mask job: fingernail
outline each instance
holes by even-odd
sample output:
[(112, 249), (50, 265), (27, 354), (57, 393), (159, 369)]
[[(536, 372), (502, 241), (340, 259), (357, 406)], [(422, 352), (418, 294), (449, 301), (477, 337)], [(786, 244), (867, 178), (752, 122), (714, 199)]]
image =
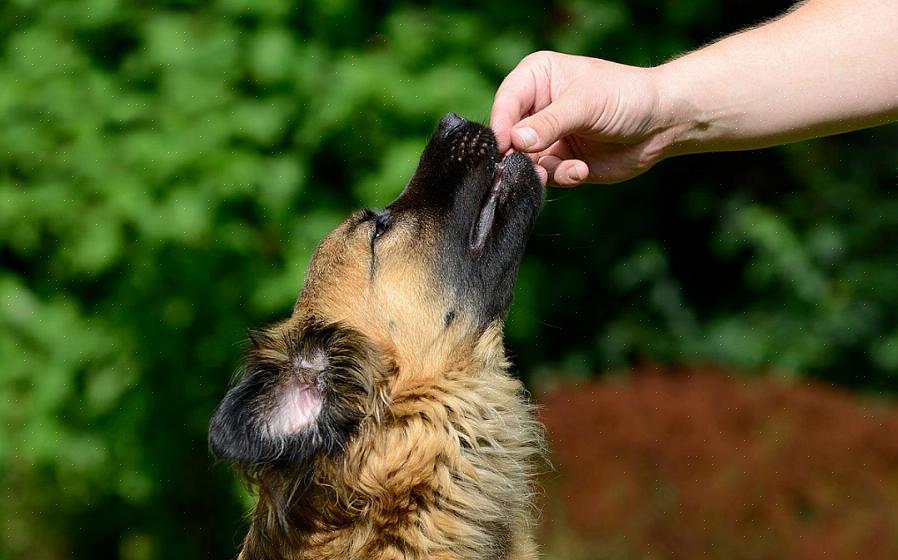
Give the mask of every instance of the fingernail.
[(583, 180), (583, 177), (579, 169), (575, 168), (568, 171), (568, 178), (572, 181), (578, 182)]
[(522, 128), (514, 130), (518, 135), (521, 141), (522, 148), (528, 148), (534, 145), (538, 141), (537, 135), (534, 129), (527, 127)]

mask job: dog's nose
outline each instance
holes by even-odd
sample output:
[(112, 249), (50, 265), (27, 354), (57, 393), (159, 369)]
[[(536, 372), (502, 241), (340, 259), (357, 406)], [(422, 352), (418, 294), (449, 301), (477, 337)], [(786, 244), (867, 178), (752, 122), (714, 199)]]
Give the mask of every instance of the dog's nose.
[(441, 120), (439, 124), (439, 132), (442, 137), (446, 138), (467, 122), (463, 117), (451, 112), (445, 115)]

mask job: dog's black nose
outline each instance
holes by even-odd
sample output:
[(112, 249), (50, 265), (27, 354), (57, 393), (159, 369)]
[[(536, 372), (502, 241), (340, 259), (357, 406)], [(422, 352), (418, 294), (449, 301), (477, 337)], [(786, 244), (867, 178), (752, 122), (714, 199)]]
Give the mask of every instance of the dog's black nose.
[(464, 125), (467, 121), (457, 114), (450, 112), (445, 115), (441, 120), (439, 124), (439, 133), (444, 138), (448, 137), (454, 131)]

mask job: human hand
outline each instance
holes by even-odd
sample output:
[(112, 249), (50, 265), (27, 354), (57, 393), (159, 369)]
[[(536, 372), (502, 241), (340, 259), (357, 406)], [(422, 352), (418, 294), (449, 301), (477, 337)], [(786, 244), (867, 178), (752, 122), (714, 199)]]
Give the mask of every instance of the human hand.
[(575, 186), (582, 183), (613, 183), (626, 180), (643, 173), (664, 157), (664, 132), (668, 127), (660, 109), (660, 97), (655, 75), (651, 69), (628, 66), (598, 59), (547, 52), (537, 52), (524, 58), (502, 83), (495, 96), (489, 123), (497, 136), (500, 153), (512, 148), (529, 154), (535, 163), (542, 182), (548, 181), (558, 186)]

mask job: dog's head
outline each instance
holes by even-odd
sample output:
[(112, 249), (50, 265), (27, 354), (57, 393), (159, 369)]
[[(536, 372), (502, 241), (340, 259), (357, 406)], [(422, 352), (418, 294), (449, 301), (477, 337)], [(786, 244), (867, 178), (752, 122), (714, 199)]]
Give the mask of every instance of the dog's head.
[(343, 448), (363, 421), (377, 422), (397, 385), (419, 383), (450, 370), (461, 356), (471, 356), (477, 348), (492, 345), (492, 354), (501, 354), (501, 328), (511, 301), (517, 270), (529, 231), (541, 205), (543, 189), (528, 158), (516, 152), (502, 158), (497, 152), (495, 137), (489, 129), (451, 114), (443, 118), (421, 157), (418, 168), (400, 196), (384, 210), (365, 210), (354, 213), (323, 240), (312, 260), (302, 291), (290, 319), (252, 335), (242, 379), (228, 392), (212, 419), (209, 437), (213, 454), (244, 466), (292, 464)]

